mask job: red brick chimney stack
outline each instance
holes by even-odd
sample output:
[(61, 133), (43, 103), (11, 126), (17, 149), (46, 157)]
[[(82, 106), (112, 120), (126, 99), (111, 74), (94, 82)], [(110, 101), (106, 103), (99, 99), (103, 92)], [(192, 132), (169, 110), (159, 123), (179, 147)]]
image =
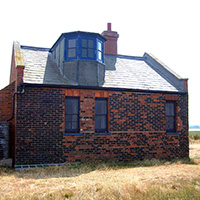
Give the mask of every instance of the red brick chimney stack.
[(102, 36), (106, 38), (106, 41), (104, 45), (105, 51), (104, 50), (105, 54), (113, 55), (117, 55), (117, 40), (119, 36), (120, 35), (116, 32), (111, 30), (111, 23), (108, 23), (107, 26), (107, 31), (104, 31), (102, 34)]

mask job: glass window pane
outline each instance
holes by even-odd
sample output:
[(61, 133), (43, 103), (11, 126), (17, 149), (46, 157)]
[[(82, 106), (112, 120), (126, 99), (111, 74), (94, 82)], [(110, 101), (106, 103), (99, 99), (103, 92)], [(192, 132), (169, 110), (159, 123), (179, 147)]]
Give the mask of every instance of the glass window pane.
[(93, 58), (94, 54), (94, 50), (92, 49), (88, 49), (88, 56), (89, 58)]
[(106, 127), (106, 116), (101, 116), (100, 119), (101, 119), (100, 122), (100, 129), (104, 129), (105, 131)]
[(68, 57), (75, 57), (76, 55), (76, 49), (68, 49)]
[(65, 108), (66, 114), (72, 114), (72, 102), (66, 100), (66, 110)]
[(174, 110), (175, 112), (174, 107), (174, 103), (172, 102), (167, 102), (166, 105), (166, 115), (169, 116), (174, 116), (175, 115)]
[(65, 119), (66, 121), (67, 122), (72, 121), (72, 116), (70, 115), (66, 115)]
[(106, 131), (107, 127), (107, 100), (105, 99), (96, 99), (95, 104), (95, 129), (98, 131)]
[(76, 40), (75, 39), (71, 39), (69, 40), (68, 41), (68, 48), (72, 48), (76, 47)]
[(78, 114), (78, 99), (66, 99), (66, 114)]
[(167, 117), (166, 122), (166, 126), (168, 130), (174, 130), (175, 129), (174, 124), (174, 117)]
[(94, 41), (92, 40), (88, 40), (88, 48), (93, 48), (94, 46)]
[(102, 51), (102, 43), (100, 42), (98, 42), (98, 50)]
[(78, 104), (75, 102), (74, 101), (72, 108), (72, 114), (77, 114), (78, 112)]
[(82, 46), (83, 48), (87, 48), (88, 47), (87, 44), (87, 39), (82, 39)]
[(87, 57), (87, 49), (82, 49), (82, 57)]
[(65, 128), (69, 130), (71, 129), (71, 122), (66, 122), (65, 125), (66, 127)]
[(66, 98), (65, 116), (65, 126), (67, 131), (78, 131), (78, 130), (79, 124), (78, 126), (79, 120), (79, 102), (78, 98)]
[(96, 104), (95, 109), (96, 114), (106, 114), (107, 112), (106, 100), (96, 100)]
[(102, 52), (98, 51), (98, 59), (101, 60), (102, 60)]
[(97, 114), (101, 114), (101, 110), (100, 103), (98, 100), (96, 100), (95, 105), (95, 113)]
[(95, 129), (98, 130), (106, 130), (106, 116), (96, 116), (95, 121)]
[(71, 115), (71, 118), (72, 122), (77, 122), (78, 121), (77, 116), (78, 115)]
[(101, 117), (99, 116), (95, 116), (95, 129), (98, 130), (99, 130), (101, 126), (100, 127), (101, 121)]
[(77, 122), (72, 122), (72, 129), (74, 130), (78, 129), (78, 125)]

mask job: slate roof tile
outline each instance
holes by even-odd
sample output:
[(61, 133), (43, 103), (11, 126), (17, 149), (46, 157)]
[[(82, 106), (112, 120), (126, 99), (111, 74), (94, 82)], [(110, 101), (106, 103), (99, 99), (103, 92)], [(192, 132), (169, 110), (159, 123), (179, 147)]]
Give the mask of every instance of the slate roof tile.
[[(105, 69), (106, 67), (105, 76), (105, 81), (102, 87), (113, 88), (137, 89), (144, 90), (168, 91), (175, 92), (181, 91), (182, 90), (167, 76), (171, 76), (165, 74), (161, 68), (162, 73), (159, 73), (158, 67), (162, 68), (162, 66), (156, 66), (156, 68), (147, 61), (145, 56), (141, 57), (122, 56), (122, 55), (115, 56), (109, 55), (105, 55)], [(21, 46), (21, 50), (23, 57), (25, 65), (24, 74), (24, 82), (27, 83), (48, 84), (65, 85), (73, 85), (72, 82), (63, 77), (56, 63), (53, 59), (51, 53), (49, 53), (49, 49), (33, 47)]]

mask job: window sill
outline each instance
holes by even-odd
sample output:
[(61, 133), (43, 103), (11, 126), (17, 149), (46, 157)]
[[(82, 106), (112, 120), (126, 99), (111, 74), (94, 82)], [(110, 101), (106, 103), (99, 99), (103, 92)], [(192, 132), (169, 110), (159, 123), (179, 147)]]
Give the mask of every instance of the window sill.
[(111, 133), (109, 132), (96, 132), (93, 134), (98, 135), (111, 135)]
[(65, 136), (78, 136), (83, 135), (83, 133), (64, 133)]
[(166, 135), (179, 135), (181, 133), (177, 132), (166, 132)]

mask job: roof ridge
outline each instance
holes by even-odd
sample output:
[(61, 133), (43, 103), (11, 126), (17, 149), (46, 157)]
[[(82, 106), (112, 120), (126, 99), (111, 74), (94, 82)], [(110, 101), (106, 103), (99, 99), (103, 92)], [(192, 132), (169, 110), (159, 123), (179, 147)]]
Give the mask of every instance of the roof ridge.
[(116, 55), (105, 54), (105, 56), (109, 56), (119, 58), (120, 58), (124, 59), (122, 58), (127, 59), (140, 60), (144, 61), (146, 58), (142, 56), (134, 56), (124, 55), (120, 54)]
[(120, 58), (132, 59), (137, 60), (143, 60), (146, 59), (142, 56), (143, 57), (139, 56), (134, 56), (124, 55), (118, 54), (117, 57)]

